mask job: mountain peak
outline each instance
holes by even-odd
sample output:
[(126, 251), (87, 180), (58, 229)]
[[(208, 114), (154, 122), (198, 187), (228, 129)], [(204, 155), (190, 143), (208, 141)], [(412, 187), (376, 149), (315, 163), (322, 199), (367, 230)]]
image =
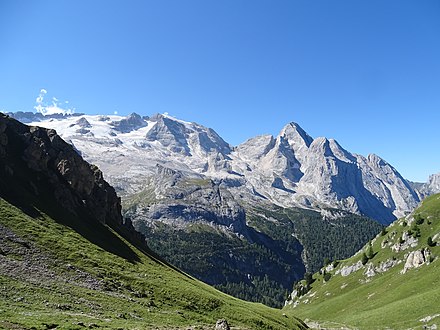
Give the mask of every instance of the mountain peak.
[(367, 156), (368, 161), (373, 164), (376, 164), (380, 166), (384, 166), (389, 165), (386, 161), (379, 156), (373, 153)]
[(302, 129), (300, 125), (294, 122), (291, 122), (288, 124), (281, 130), (280, 135), (288, 140), (290, 145), (292, 146), (294, 145), (305, 146), (308, 148), (313, 141), (313, 138), (306, 132)]
[(114, 129), (121, 132), (122, 133), (127, 133), (134, 130), (147, 126), (147, 124), (146, 120), (136, 113), (133, 113), (128, 116), (118, 121), (113, 122), (112, 125)]

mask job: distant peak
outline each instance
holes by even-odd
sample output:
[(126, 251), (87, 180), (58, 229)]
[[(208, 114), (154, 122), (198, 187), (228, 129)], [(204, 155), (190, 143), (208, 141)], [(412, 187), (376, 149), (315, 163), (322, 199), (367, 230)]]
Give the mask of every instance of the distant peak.
[(170, 115), (168, 112), (164, 112), (161, 116), (164, 118), (166, 118), (183, 124), (188, 125), (192, 125), (195, 123), (193, 123), (179, 119), (175, 117)]
[(294, 122), (291, 122), (288, 124), (281, 130), (280, 135), (284, 137), (292, 143), (298, 144), (296, 143), (305, 144), (308, 148), (313, 141), (313, 138), (306, 132), (304, 131), (300, 125)]
[(133, 113), (128, 116), (118, 121), (116, 121), (112, 122), (113, 129), (114, 129), (123, 133), (127, 133), (133, 130), (135, 130), (142, 127), (147, 126), (147, 122), (144, 120), (148, 118), (144, 118), (137, 114), (138, 113)]
[(290, 126), (296, 129), (298, 129), (304, 131), (298, 123), (294, 122), (291, 122), (285, 126)]
[(141, 118), (141, 116), (135, 112), (132, 112), (131, 114), (126, 117), (128, 118)]
[(82, 117), (76, 121), (76, 125), (77, 125), (84, 128), (90, 128), (91, 126), (90, 122), (84, 117)]

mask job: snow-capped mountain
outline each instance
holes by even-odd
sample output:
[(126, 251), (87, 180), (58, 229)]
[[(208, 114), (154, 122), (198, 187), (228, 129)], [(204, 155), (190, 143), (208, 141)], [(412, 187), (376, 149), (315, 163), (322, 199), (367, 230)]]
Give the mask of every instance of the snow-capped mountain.
[[(230, 191), (232, 195), (245, 202), (269, 201), (284, 207), (298, 206), (308, 208), (334, 207), (369, 216), (383, 223), (388, 223), (414, 209), (419, 202), (418, 194), (392, 166), (378, 156), (373, 154), (366, 157), (348, 152), (335, 140), (321, 137), (312, 139), (297, 123), (288, 123), (276, 137), (269, 135), (257, 136), (235, 147), (228, 144), (213, 130), (194, 123), (183, 121), (164, 114), (144, 118), (135, 113), (127, 117), (81, 115), (49, 117), (32, 117), (28, 114), (17, 118), (33, 125), (56, 129), (62, 138), (73, 144), (86, 160), (99, 166), (105, 175), (106, 179), (116, 187), (123, 196), (140, 192), (157, 172), (157, 165), (171, 169), (188, 178), (200, 179), (207, 178)], [(432, 186), (438, 185), (439, 180), (434, 176)]]

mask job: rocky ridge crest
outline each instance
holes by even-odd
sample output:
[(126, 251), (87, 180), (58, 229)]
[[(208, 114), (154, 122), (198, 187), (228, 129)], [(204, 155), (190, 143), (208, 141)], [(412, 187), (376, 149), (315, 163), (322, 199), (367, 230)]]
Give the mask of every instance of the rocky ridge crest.
[[(124, 223), (121, 213), (121, 201), (113, 188), (104, 180), (103, 175), (97, 166), (88, 163), (67, 143), (60, 137), (54, 129), (47, 129), (39, 127), (25, 125), (5, 115), (0, 113), (0, 172), (5, 182), (21, 183), (35, 196), (49, 195), (65, 210), (76, 216), (85, 216), (116, 229), (121, 229), (138, 240), (142, 240), (142, 238), (129, 223)], [(7, 185), (3, 185), (3, 192), (7, 194)]]

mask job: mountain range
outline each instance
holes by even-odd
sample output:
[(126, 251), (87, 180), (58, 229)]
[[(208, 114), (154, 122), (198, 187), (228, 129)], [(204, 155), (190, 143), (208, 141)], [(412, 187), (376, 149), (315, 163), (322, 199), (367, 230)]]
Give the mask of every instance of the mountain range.
[[(428, 183), (416, 186), (404, 179), (394, 167), (373, 153), (366, 157), (348, 152), (335, 140), (322, 137), (313, 138), (296, 123), (288, 123), (277, 136), (265, 135), (254, 137), (235, 147), (227, 143), (213, 130), (198, 124), (179, 120), (168, 115), (141, 116), (134, 113), (127, 117), (78, 115), (72, 116), (45, 116), (28, 113), (14, 113), (14, 117), (26, 123), (56, 129), (63, 138), (71, 143), (86, 159), (100, 167), (107, 178), (123, 196), (141, 191), (145, 186), (146, 180), (157, 172), (157, 166), (171, 169), (186, 177), (197, 179), (209, 178), (230, 191), (233, 195), (250, 202), (268, 201), (279, 206), (318, 209), (329, 207), (364, 215), (386, 224), (412, 211), (424, 196), (440, 191), (439, 174), (431, 177)], [(155, 195), (162, 194), (159, 187)]]

